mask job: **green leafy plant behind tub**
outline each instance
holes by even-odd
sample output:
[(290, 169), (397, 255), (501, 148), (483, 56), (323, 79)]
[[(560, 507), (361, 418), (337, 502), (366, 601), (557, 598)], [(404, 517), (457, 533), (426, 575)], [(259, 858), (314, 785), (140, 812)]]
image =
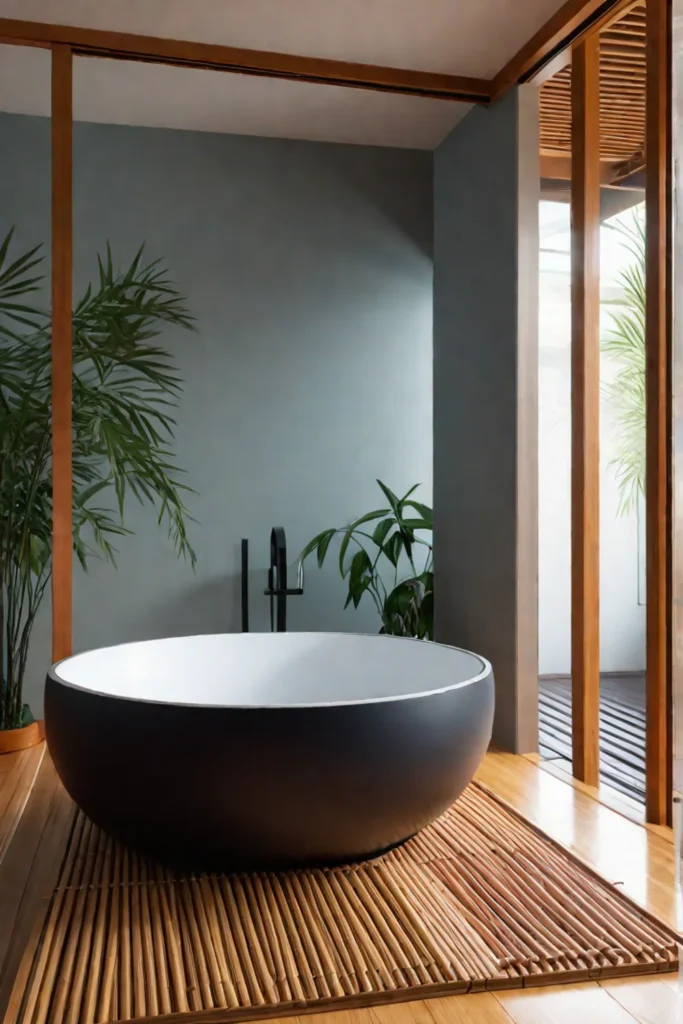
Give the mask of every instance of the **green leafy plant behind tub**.
[[(128, 494), (157, 509), (159, 524), (165, 526), (178, 555), (196, 560), (186, 529), (188, 514), (184, 499), (188, 491), (170, 446), (182, 383), (171, 355), (156, 340), (166, 324), (193, 330), (193, 320), (161, 261), (144, 262), (142, 247), (124, 271), (117, 271), (108, 245), (105, 258), (98, 258), (97, 276), (73, 310), (73, 549), (84, 570), (93, 555), (114, 562), (116, 540), (130, 532), (124, 520), (124, 506)], [(29, 725), (32, 716), (22, 697), (28, 650), (34, 622), (51, 576), (52, 556), (51, 379), (51, 314), (37, 301), (44, 288), (41, 246), (10, 259), (12, 230), (0, 244), (0, 730)]]
[[(340, 574), (347, 584), (346, 609), (351, 603), (357, 608), (366, 593), (374, 603), (382, 623), (381, 633), (434, 640), (433, 549), (432, 545), (433, 513), (430, 507), (415, 500), (412, 496), (419, 486), (415, 485), (400, 499), (382, 481), (377, 480), (388, 506), (366, 513), (346, 526), (324, 530), (310, 541), (299, 556), (302, 562), (315, 552), (318, 566), (322, 567), (335, 537), (341, 536), (338, 560)], [(410, 571), (402, 576), (404, 568)]]

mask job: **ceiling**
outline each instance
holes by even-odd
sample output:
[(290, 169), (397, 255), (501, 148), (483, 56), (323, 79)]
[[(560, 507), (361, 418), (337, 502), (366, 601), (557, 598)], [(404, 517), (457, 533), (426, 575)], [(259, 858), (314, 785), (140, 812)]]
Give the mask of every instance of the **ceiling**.
[[(561, 5), (560, 0), (390, 0), (61, 0), (0, 0), (0, 16), (113, 30), (476, 77), (492, 78)], [(306, 83), (157, 65), (79, 58), (74, 70), (74, 106), (77, 119), (224, 132), (430, 149), (437, 146), (469, 108), (463, 103)], [(49, 111), (49, 62), (45, 51), (7, 46), (0, 48), (0, 110), (47, 115)]]

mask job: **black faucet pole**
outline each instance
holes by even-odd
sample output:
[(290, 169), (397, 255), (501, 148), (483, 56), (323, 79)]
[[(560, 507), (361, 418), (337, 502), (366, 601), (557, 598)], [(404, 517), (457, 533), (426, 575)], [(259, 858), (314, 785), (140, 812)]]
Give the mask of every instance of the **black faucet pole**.
[(287, 585), (287, 555), (285, 531), (283, 527), (273, 527), (270, 540), (270, 561), (269, 580), (271, 615), (271, 631), (285, 632), (287, 627), (286, 617)]
[(249, 632), (249, 543), (248, 539), (243, 538), (241, 542), (241, 601), (242, 623), (242, 632)]

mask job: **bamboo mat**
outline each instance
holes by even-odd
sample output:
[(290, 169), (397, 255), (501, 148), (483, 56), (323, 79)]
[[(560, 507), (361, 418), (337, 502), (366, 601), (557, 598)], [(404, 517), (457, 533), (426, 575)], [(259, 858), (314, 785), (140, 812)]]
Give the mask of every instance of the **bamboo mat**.
[(638, 907), (475, 783), (442, 817), (398, 849), (363, 864), (332, 869), (181, 878), (117, 845), (80, 813), (76, 815), (58, 882), (24, 957), (11, 999), (6, 1024), (80, 1024), (184, 1014), (186, 1022), (274, 1017), (460, 992), (673, 970), (677, 968), (676, 934)]

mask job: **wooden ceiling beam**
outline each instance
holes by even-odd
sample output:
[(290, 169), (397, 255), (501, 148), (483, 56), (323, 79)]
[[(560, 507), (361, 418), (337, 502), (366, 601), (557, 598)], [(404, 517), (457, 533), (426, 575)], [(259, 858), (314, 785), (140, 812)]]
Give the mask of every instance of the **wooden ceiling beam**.
[[(571, 154), (545, 154), (541, 153), (540, 162), (540, 172), (542, 178), (570, 182), (571, 178)], [(600, 185), (614, 184), (615, 163), (605, 160), (600, 160)]]
[(482, 79), (311, 57), (131, 34), (11, 19), (0, 19), (0, 42), (31, 46), (49, 47), (53, 44), (68, 45), (75, 55), (122, 59), (189, 67), (410, 95), (454, 101), (488, 103), (490, 94), (490, 82)]
[(542, 179), (546, 179), (561, 180), (569, 182), (571, 178), (571, 157), (569, 154), (559, 155), (545, 155), (541, 154), (540, 161), (540, 174)]

